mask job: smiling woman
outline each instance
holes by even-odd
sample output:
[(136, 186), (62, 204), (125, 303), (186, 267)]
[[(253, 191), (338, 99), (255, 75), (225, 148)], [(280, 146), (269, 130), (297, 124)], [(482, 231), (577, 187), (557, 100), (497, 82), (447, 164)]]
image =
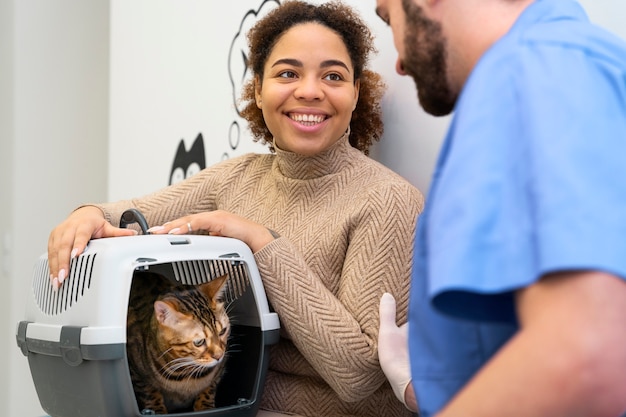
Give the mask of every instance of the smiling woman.
[(370, 145), (382, 135), (380, 102), (384, 88), (379, 76), (367, 69), (368, 57), (374, 50), (371, 32), (354, 10), (338, 1), (315, 5), (300, 1), (286, 1), (259, 21), (249, 32), (251, 81), (243, 90), (243, 113), (256, 140), (269, 144), (272, 154), (250, 154), (218, 163), (177, 184), (141, 198), (80, 207), (50, 233), (49, 262), (53, 286), (63, 285), (71, 256), (80, 255), (90, 239), (133, 234), (132, 230), (119, 228), (121, 214), (130, 207), (142, 211), (155, 234), (203, 233), (240, 239), (252, 249), (270, 304), (281, 320), (281, 336), (271, 353), (260, 409), (307, 416), (410, 416), (410, 412), (397, 400), (380, 367), (377, 354), (378, 302), (383, 292), (391, 292), (398, 301), (399, 323), (405, 322), (415, 222), (424, 202), (418, 190), (392, 171), (366, 156)]
[(274, 146), (284, 150), (304, 155), (315, 155), (327, 149), (340, 139), (349, 125), (352, 113), (358, 100), (359, 83), (354, 77), (354, 70), (346, 46), (338, 34), (327, 27), (317, 23), (304, 23), (289, 29), (276, 43), (266, 62), (262, 80), (257, 76), (255, 87), (256, 105), (262, 110), (265, 123), (274, 136)]

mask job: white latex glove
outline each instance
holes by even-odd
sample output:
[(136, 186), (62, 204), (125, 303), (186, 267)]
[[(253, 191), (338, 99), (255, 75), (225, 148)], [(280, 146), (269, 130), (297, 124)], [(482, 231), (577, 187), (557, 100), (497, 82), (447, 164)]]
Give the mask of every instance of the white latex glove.
[(379, 308), (380, 322), (380, 326), (378, 338), (378, 352), (379, 360), (382, 370), (389, 381), (397, 398), (406, 406), (405, 393), (408, 385), (411, 381), (411, 376), (408, 347), (408, 328), (406, 323), (398, 328), (396, 321), (396, 302), (393, 296), (388, 293), (384, 293), (381, 298)]

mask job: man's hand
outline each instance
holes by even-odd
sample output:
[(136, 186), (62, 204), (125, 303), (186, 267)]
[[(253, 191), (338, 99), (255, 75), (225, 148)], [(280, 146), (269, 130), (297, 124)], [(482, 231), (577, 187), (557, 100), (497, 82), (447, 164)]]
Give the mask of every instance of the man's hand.
[(390, 383), (396, 396), (406, 407), (412, 411), (417, 411), (417, 407), (414, 403), (414, 396), (411, 389), (409, 396), (413, 401), (408, 401), (405, 397), (407, 389), (411, 381), (411, 376), (408, 347), (408, 328), (406, 323), (398, 328), (396, 321), (396, 302), (393, 296), (386, 292), (381, 298), (379, 310), (380, 318), (380, 326), (378, 338), (378, 352), (380, 364), (383, 371)]

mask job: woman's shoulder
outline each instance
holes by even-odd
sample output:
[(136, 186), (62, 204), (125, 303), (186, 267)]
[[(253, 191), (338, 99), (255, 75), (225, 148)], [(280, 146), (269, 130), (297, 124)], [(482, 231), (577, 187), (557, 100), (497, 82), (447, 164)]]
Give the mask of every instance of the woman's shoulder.
[(367, 156), (363, 155), (356, 169), (357, 171), (354, 176), (356, 184), (356, 188), (363, 190), (361, 194), (364, 198), (369, 198), (385, 196), (395, 201), (404, 201), (408, 205), (413, 205), (417, 206), (420, 212), (424, 202), (424, 198), (419, 189), (395, 171), (379, 162)]
[(389, 167), (374, 159), (366, 155), (362, 155), (358, 170), (361, 171), (360, 175), (373, 186), (386, 187), (390, 186), (408, 190), (415, 192), (421, 195), (421, 192), (411, 183), (405, 178)]

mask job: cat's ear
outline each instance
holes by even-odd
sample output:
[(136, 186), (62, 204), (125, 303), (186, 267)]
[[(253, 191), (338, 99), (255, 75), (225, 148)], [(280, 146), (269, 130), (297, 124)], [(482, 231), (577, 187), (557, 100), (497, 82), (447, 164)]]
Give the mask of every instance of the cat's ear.
[(155, 317), (159, 323), (163, 325), (172, 326), (176, 324), (178, 320), (179, 313), (173, 305), (167, 302), (157, 300), (154, 304)]
[(215, 278), (211, 281), (207, 283), (199, 285), (199, 289), (211, 301), (213, 306), (219, 300), (221, 300), (225, 289), (228, 275), (226, 274), (219, 277)]

